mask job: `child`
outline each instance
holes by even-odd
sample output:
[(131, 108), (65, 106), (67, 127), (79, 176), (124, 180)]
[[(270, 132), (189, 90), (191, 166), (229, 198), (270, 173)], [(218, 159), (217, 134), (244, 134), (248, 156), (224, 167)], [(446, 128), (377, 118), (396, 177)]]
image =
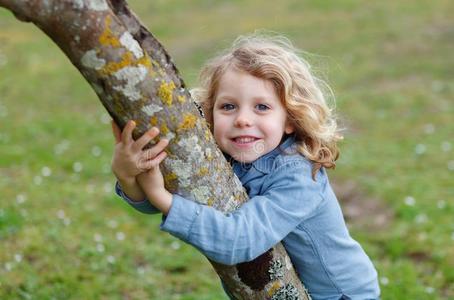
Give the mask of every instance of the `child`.
[(165, 188), (159, 164), (167, 156), (163, 151), (169, 142), (163, 139), (148, 151), (141, 149), (159, 133), (155, 127), (134, 142), (130, 136), (135, 125), (130, 121), (122, 132), (113, 123), (114, 133), (117, 141), (112, 168), (118, 180), (116, 192), (137, 210), (150, 213), (160, 211), (165, 215), (161, 229), (193, 245), (214, 261), (224, 264), (236, 264), (252, 260), (282, 241), (301, 279), (314, 299), (379, 299), (379, 292), (376, 269), (359, 244), (350, 237), (337, 200), (330, 186), (325, 169), (334, 167), (338, 154), (336, 143), (340, 138), (336, 130), (336, 121), (327, 105), (319, 83), (309, 71), (309, 65), (296, 54), (296, 50), (283, 38), (272, 39), (256, 36), (240, 37), (227, 52), (208, 62), (201, 74), (201, 86), (195, 93), (196, 99), (200, 101), (218, 146), (231, 161), (234, 171), (248, 192), (250, 200), (234, 212), (226, 215), (208, 206), (201, 205), (170, 193)]

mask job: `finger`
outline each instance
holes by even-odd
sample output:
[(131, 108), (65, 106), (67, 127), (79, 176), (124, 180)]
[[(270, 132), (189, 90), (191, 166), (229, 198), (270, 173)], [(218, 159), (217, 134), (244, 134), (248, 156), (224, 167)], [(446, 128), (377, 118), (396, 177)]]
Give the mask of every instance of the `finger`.
[(121, 131), (117, 124), (116, 124), (114, 120), (111, 121), (112, 131), (115, 139), (115, 143), (118, 144), (120, 141), (121, 143)]
[(162, 139), (155, 145), (151, 148), (147, 150), (144, 151), (143, 156), (144, 156), (146, 160), (153, 159), (160, 153), (168, 146), (169, 142), (167, 139)]
[(167, 157), (167, 153), (163, 151), (163, 152), (160, 153), (153, 159), (142, 162), (140, 167), (143, 169), (149, 170), (159, 166), (160, 163)]
[(145, 133), (138, 139), (135, 141), (133, 146), (135, 149), (136, 150), (140, 150), (159, 134), (159, 129), (155, 127), (153, 127)]
[(132, 133), (136, 125), (136, 124), (133, 120), (129, 120), (131, 121), (128, 121), (122, 132), (121, 139), (125, 144), (129, 144), (133, 141), (132, 137)]

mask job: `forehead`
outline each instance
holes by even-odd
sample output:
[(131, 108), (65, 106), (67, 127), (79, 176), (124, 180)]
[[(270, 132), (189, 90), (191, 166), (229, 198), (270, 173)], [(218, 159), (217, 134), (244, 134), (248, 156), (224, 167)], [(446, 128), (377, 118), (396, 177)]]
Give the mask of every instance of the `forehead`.
[(220, 78), (217, 90), (217, 97), (228, 96), (248, 96), (268, 98), (277, 98), (277, 94), (275, 88), (273, 84), (270, 80), (265, 79), (254, 76), (247, 72), (233, 68), (229, 68)]

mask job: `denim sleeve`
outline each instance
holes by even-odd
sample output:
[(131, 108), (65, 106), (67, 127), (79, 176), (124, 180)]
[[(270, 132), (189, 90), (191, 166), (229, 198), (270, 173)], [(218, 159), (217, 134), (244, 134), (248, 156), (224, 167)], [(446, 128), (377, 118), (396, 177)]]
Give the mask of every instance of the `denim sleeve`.
[(169, 212), (161, 225), (161, 229), (196, 247), (210, 259), (223, 264), (232, 265), (252, 260), (268, 250), (282, 240), (302, 222), (314, 214), (323, 199), (321, 195), (321, 184), (312, 180), (310, 168), (305, 165), (295, 165), (291, 167), (285, 166), (275, 171), (264, 184), (266, 188), (262, 195), (253, 197), (236, 211), (232, 213), (224, 214), (208, 206), (198, 204), (175, 195)]
[(160, 211), (156, 208), (145, 198), (144, 200), (140, 201), (135, 201), (129, 198), (123, 191), (119, 183), (117, 182), (116, 181), (115, 187), (115, 191), (118, 196), (119, 196), (131, 206), (135, 209), (143, 213), (149, 214), (153, 214), (160, 213)]

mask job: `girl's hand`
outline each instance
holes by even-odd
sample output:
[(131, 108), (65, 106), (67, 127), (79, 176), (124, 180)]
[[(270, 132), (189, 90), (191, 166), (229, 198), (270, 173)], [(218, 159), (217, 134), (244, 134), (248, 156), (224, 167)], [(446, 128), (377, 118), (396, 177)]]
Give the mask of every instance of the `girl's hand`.
[(112, 128), (116, 143), (112, 163), (112, 170), (115, 176), (121, 181), (135, 181), (135, 177), (141, 173), (148, 170), (154, 169), (159, 166), (159, 163), (166, 157), (166, 153), (163, 151), (168, 144), (167, 139), (162, 139), (155, 145), (149, 149), (143, 150), (146, 145), (159, 134), (159, 130), (155, 127), (152, 128), (135, 141), (132, 139), (132, 133), (136, 125), (134, 121), (128, 121), (122, 133), (114, 121), (112, 121)]

